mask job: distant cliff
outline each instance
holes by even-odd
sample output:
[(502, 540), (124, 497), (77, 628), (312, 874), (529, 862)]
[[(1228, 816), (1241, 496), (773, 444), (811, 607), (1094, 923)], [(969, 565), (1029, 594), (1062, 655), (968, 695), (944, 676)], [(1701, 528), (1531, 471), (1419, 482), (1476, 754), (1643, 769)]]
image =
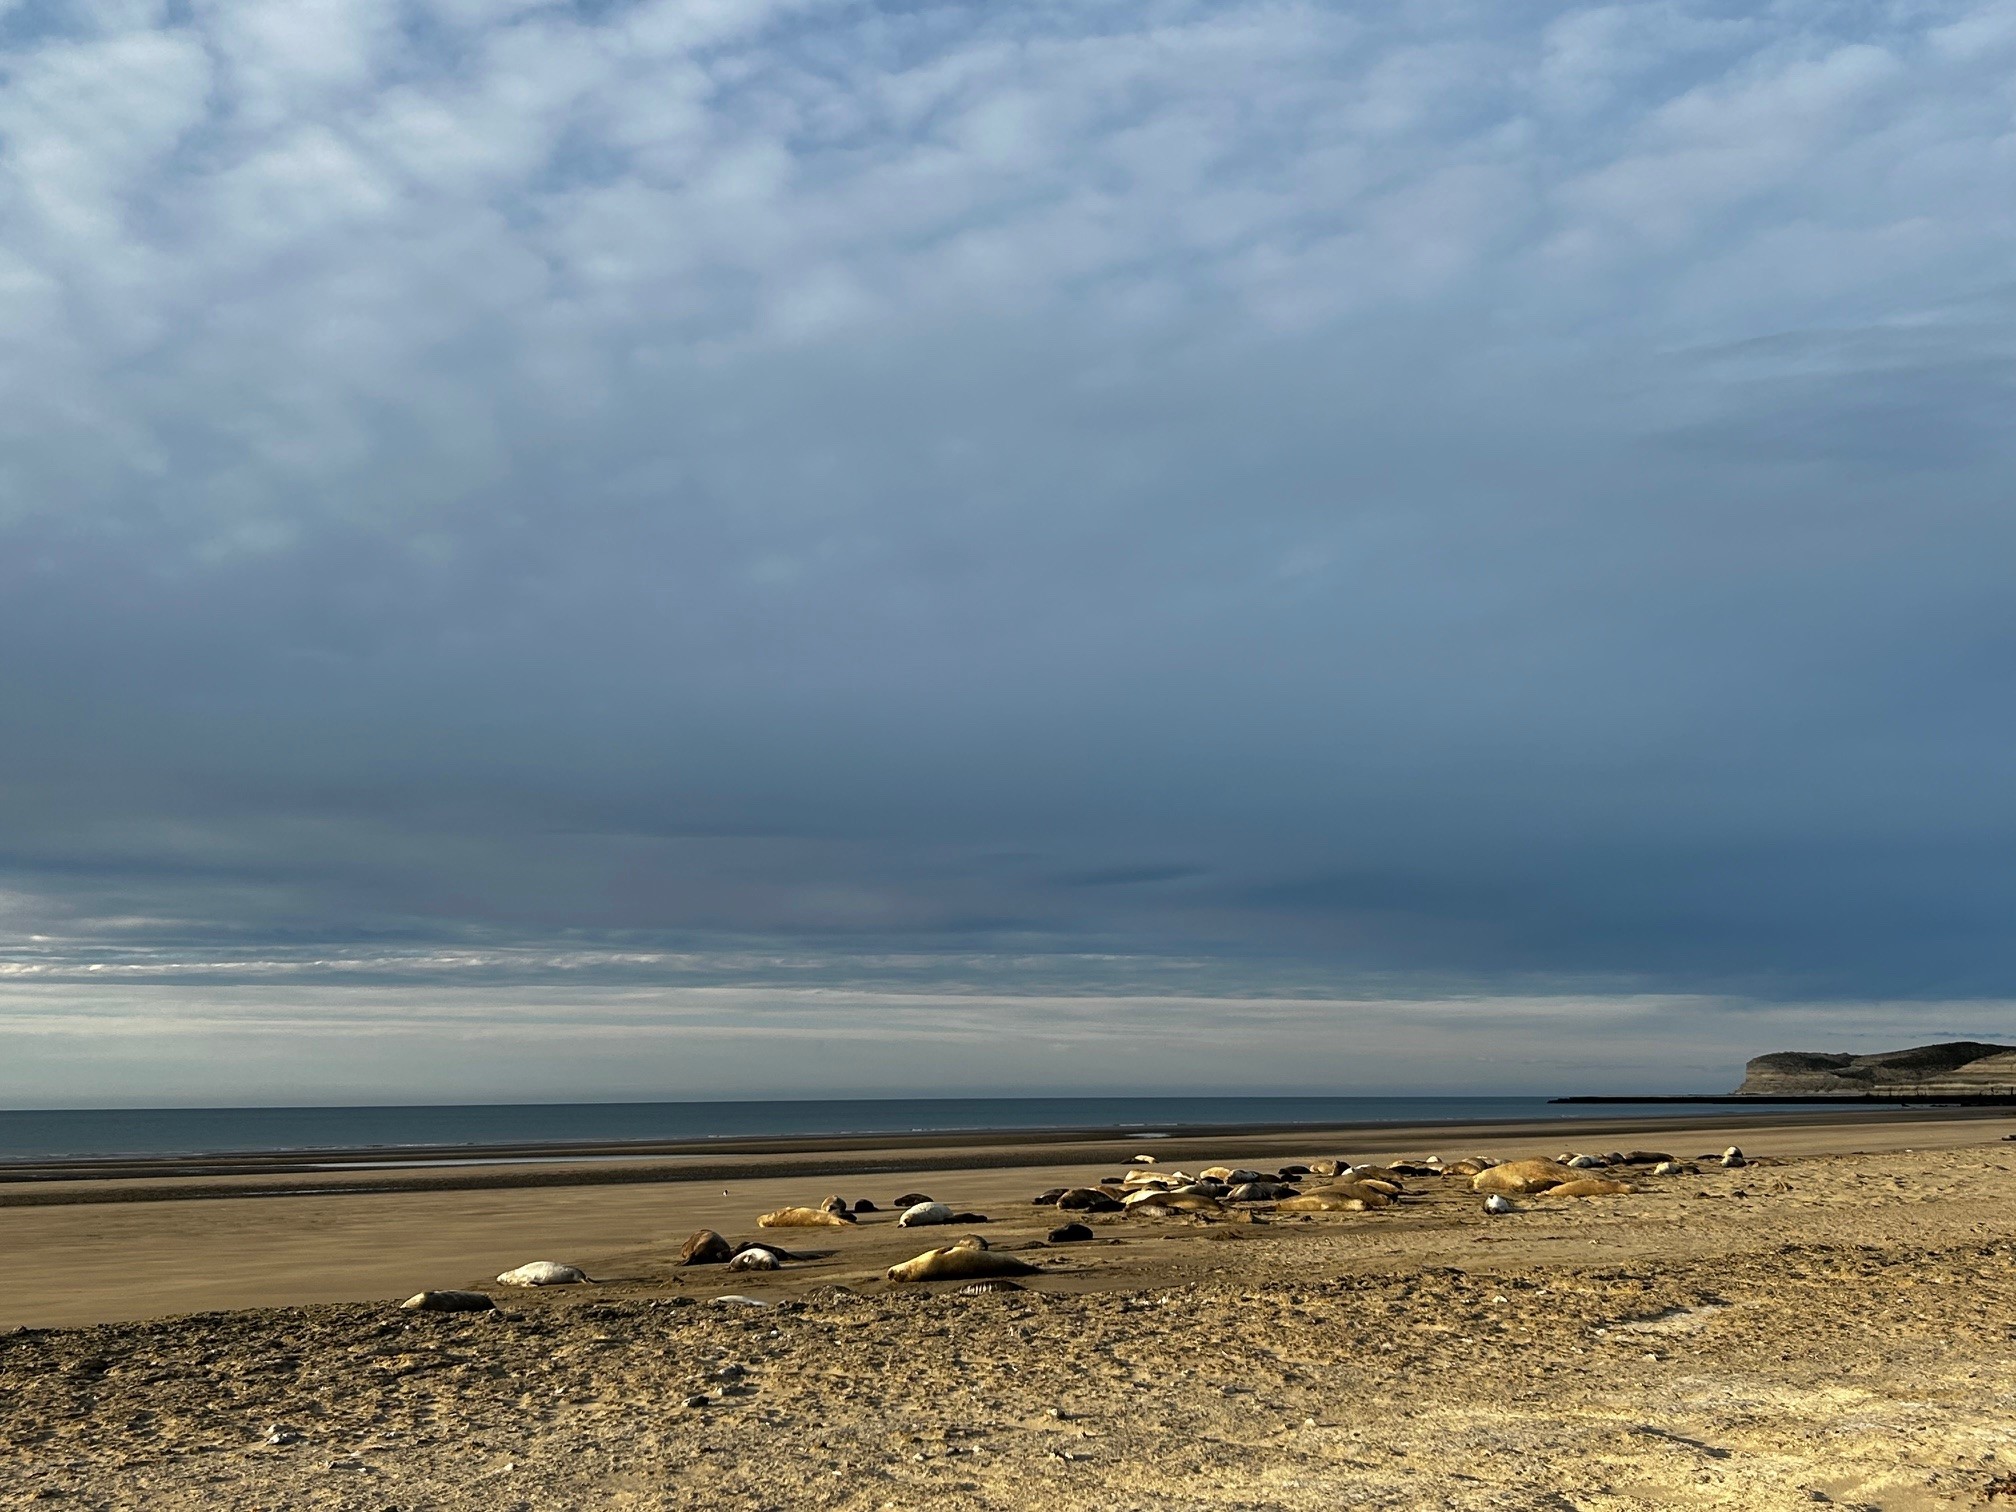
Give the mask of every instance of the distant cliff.
[(1766, 1054), (1749, 1060), (1739, 1094), (1783, 1095), (1806, 1094), (1922, 1093), (1932, 1095), (2016, 1092), (2016, 1047), (1963, 1041), (1868, 1055), (1791, 1052)]

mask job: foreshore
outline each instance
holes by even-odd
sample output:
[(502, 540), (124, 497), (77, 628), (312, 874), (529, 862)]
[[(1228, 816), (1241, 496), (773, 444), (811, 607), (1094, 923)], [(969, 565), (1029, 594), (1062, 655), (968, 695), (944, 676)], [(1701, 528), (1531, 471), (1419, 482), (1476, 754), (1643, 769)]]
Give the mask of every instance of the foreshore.
[[(1977, 1506), (2016, 1451), (2001, 1387), (2007, 1316), (2016, 1310), (2016, 1251), (2004, 1215), (2016, 1197), (2016, 1118), (1914, 1111), (1206, 1134), (1178, 1139), (915, 1144), (667, 1159), (668, 1175), (531, 1183), (544, 1167), (369, 1172), (370, 1189), (23, 1206), (0, 1218), (0, 1323), (30, 1329), (0, 1336), (0, 1507), (54, 1492), (70, 1506), (550, 1507), (1083, 1508), (1793, 1508), (1823, 1498), (1900, 1512)], [(1687, 1159), (1736, 1143), (1752, 1165), (1635, 1182), (1634, 1195), (1518, 1202), (1517, 1214), (1491, 1219), (1462, 1179), (1423, 1179), (1392, 1209), (1300, 1219), (1257, 1211), (1228, 1222), (1092, 1215), (1092, 1242), (1046, 1243), (1063, 1213), (1030, 1203), (1038, 1191), (1118, 1174), (1136, 1153), (1183, 1166), (1655, 1148)], [(884, 1281), (883, 1268), (967, 1231), (1037, 1265), (1024, 1290), (994, 1297)], [(803, 1259), (754, 1276), (675, 1264), (681, 1240), (700, 1227), (782, 1243)], [(829, 1194), (872, 1198), (879, 1210), (844, 1230), (759, 1230), (756, 1214)], [(985, 1228), (906, 1230), (894, 1225), (893, 1198), (916, 1190), (990, 1218)], [(466, 1317), (400, 1313), (397, 1298), (446, 1286), (486, 1289), (503, 1311)], [(514, 1293), (491, 1278), (532, 1258), (582, 1265), (598, 1285)], [(136, 1187), (199, 1190), (217, 1177), (159, 1177), (35, 1185), (38, 1197)], [(520, 1177), (514, 1184), (412, 1189), (401, 1180)]]

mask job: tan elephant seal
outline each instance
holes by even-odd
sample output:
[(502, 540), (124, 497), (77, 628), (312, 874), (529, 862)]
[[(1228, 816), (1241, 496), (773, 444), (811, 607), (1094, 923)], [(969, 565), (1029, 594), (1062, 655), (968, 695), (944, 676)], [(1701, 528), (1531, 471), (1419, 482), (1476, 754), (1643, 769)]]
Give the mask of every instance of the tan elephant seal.
[(1369, 1211), (1389, 1205), (1392, 1199), (1385, 1193), (1371, 1186), (1358, 1183), (1339, 1183), (1283, 1200), (1277, 1206), (1276, 1211), (1286, 1213), (1351, 1212)]
[(1499, 1192), (1514, 1195), (1535, 1194), (1580, 1178), (1580, 1173), (1554, 1161), (1538, 1158), (1501, 1163), (1478, 1173), (1471, 1180), (1472, 1190), (1481, 1193)]
[(1548, 1197), (1581, 1198), (1633, 1194), (1637, 1189), (1629, 1183), (1607, 1178), (1587, 1177), (1548, 1187), (1537, 1195)]
[(889, 1267), (884, 1275), (889, 1282), (913, 1282), (947, 1280), (970, 1280), (993, 1277), (1037, 1274), (1037, 1268), (1008, 1254), (997, 1251), (968, 1247), (962, 1244), (928, 1251), (910, 1260)]
[(819, 1204), (821, 1210), (836, 1214), (845, 1215), (852, 1211), (851, 1206), (847, 1200), (837, 1195), (830, 1195)]
[(1319, 1158), (1307, 1162), (1307, 1173), (1313, 1176), (1331, 1178), (1339, 1175), (1345, 1163), (1335, 1159)]
[(819, 1208), (787, 1207), (758, 1216), (757, 1226), (769, 1228), (808, 1227), (834, 1227), (853, 1226), (853, 1216), (829, 1212)]

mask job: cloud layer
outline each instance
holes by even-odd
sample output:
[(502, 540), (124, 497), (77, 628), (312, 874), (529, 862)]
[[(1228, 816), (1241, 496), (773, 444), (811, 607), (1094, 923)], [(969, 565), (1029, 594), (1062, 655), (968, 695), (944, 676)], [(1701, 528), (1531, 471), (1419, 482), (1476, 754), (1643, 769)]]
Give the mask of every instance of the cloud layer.
[[(1050, 998), (1093, 1026), (1132, 993), (1222, 996), (1228, 1032), (1306, 1043), (1241, 1002), (1465, 1001), (1486, 1025), (1532, 997), (1774, 1006), (1760, 1017), (1674, 1008), (1726, 1065), (1776, 1043), (1793, 1005), (1879, 1003), (1901, 1040), (1961, 1002), (2016, 1000), (2010, 493), (2016, 366), (2016, 4), (1423, 4), (540, 4), (479, 0), (51, 4), (0, 10), (0, 929), (0, 1036), (50, 1034), (45, 994), (117, 973), (128, 1015), (169, 1017), (197, 985), (312, 982), (335, 1034), (367, 975), (422, 1019), (455, 980), (523, 990), (571, 970), (613, 992), (773, 982), (760, 960), (853, 992), (999, 1000), (993, 1078), (1018, 1085)], [(143, 1096), (152, 1072), (141, 1035), (64, 1095)], [(1606, 1010), (1587, 1021), (1624, 1065), (1651, 1041)]]

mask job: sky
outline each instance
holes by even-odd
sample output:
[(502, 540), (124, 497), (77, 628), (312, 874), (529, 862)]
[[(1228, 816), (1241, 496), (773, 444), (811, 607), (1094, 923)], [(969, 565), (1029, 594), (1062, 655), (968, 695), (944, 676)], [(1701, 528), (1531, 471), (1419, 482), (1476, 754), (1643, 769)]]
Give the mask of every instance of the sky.
[(1120, 1092), (1725, 1091), (1753, 1053), (2016, 1037), (2016, 427), (2016, 4), (2009, 0), (1555, 3), (832, 0), (0, 0), (0, 1106)]

